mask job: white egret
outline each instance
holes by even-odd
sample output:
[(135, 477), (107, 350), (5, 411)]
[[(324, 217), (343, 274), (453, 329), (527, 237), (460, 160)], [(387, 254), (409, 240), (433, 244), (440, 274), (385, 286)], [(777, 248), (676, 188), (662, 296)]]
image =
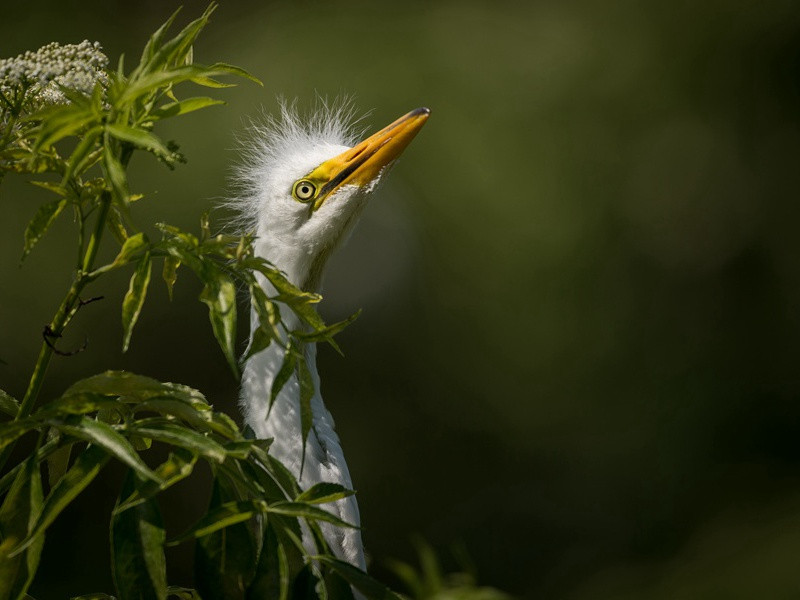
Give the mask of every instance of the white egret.
[[(358, 144), (354, 138), (346, 109), (323, 110), (305, 123), (292, 108), (283, 107), (281, 118), (258, 128), (246, 151), (246, 164), (237, 172), (245, 190), (235, 204), (248, 225), (257, 232), (256, 253), (270, 261), (285, 273), (290, 281), (305, 291), (320, 292), (324, 265), (334, 249), (348, 236), (380, 179), (425, 123), (430, 113), (428, 108), (417, 108)], [(284, 386), (268, 414), (267, 407), (272, 384), (282, 364), (283, 350), (275, 344), (248, 359), (243, 372), (241, 403), (246, 422), (259, 438), (274, 437), (270, 451), (298, 477), (303, 489), (319, 482), (334, 482), (352, 489), (352, 482), (333, 420), (322, 399), (314, 344), (305, 345), (306, 358), (316, 390), (311, 403), (313, 416), (302, 468), (303, 444), (301, 429), (299, 384), (295, 376)], [(359, 530), (338, 528), (322, 524), (326, 540), (338, 557), (364, 569), (366, 564)], [(359, 510), (354, 496), (324, 506), (350, 524), (360, 525)], [(300, 324), (288, 309), (281, 312), (291, 330)], [(268, 294), (274, 295), (276, 290), (262, 277), (260, 282)], [(254, 311), (250, 319), (254, 329), (259, 325)]]

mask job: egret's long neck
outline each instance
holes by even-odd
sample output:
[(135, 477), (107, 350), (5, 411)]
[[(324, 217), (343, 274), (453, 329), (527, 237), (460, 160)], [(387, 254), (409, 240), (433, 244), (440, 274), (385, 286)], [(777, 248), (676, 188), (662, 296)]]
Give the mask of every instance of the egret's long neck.
[[(280, 391), (268, 413), (268, 402), (273, 383), (284, 360), (284, 349), (272, 342), (269, 347), (249, 359), (243, 372), (241, 402), (246, 422), (259, 438), (274, 438), (269, 452), (277, 458), (297, 477), (302, 489), (323, 481), (337, 483), (349, 489), (353, 487), (339, 439), (334, 429), (333, 418), (324, 405), (320, 391), (320, 381), (316, 365), (316, 344), (306, 343), (304, 350), (306, 362), (312, 377), (315, 391), (311, 401), (312, 415), (312, 427), (305, 444), (305, 460), (300, 412), (300, 388), (296, 375), (292, 376)], [(365, 566), (359, 531), (354, 529), (339, 529), (323, 524), (323, 530), (332, 549), (342, 558), (361, 568)], [(280, 254), (271, 254), (268, 245), (256, 246), (256, 251), (285, 272), (293, 283), (307, 277), (307, 266), (313, 263), (312, 259), (294, 256), (291, 260)], [(348, 522), (359, 525), (360, 521), (355, 496), (324, 506)], [(288, 307), (280, 305), (282, 319), (289, 330), (299, 327), (298, 319)], [(270, 284), (262, 276), (259, 281), (269, 296), (277, 294)], [(251, 326), (253, 330), (258, 327), (258, 315), (251, 308)]]
[[(333, 461), (339, 462), (342, 468), (335, 482), (350, 486), (349, 476), (331, 415), (324, 405), (320, 391), (320, 381), (316, 365), (316, 344), (306, 343), (303, 351), (314, 385), (315, 392), (311, 402), (313, 415), (311, 432), (306, 445), (306, 460), (301, 473), (303, 450), (302, 429), (300, 419), (300, 389), (296, 376), (292, 376), (279, 393), (268, 415), (267, 405), (273, 383), (283, 363), (285, 349), (274, 343), (248, 361), (243, 374), (242, 401), (246, 420), (258, 437), (274, 437), (272, 451), (298, 478), (301, 484), (319, 482), (324, 474), (324, 466)], [(299, 286), (307, 278), (314, 257), (271, 245), (271, 238), (266, 237), (255, 246), (257, 254), (265, 257), (286, 274), (290, 281)], [(301, 327), (297, 317), (287, 306), (279, 303), (280, 312), (287, 329), (281, 331), (285, 343), (288, 339), (287, 331)], [(270, 297), (278, 293), (265, 278), (259, 275), (259, 282)], [(258, 327), (258, 314), (251, 308), (251, 331)]]

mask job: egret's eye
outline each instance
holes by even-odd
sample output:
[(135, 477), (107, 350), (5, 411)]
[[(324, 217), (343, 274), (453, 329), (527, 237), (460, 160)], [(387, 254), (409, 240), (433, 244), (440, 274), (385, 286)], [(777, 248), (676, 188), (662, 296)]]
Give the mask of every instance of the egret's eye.
[(316, 186), (308, 180), (301, 180), (295, 184), (293, 192), (296, 199), (302, 202), (306, 202), (312, 199), (316, 192)]

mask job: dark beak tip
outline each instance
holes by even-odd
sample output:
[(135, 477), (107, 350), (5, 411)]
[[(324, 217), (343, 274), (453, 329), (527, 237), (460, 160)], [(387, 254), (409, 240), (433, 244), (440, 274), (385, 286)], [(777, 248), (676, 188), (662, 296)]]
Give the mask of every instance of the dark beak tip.
[(412, 111), (411, 110), (410, 116), (426, 116), (430, 115), (431, 111), (428, 107), (420, 107), (416, 109)]

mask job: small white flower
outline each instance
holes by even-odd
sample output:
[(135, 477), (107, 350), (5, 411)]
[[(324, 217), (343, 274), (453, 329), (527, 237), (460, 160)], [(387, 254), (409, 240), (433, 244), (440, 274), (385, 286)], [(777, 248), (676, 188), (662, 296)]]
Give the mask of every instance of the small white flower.
[(98, 81), (104, 84), (107, 80), (106, 68), (109, 62), (98, 42), (84, 41), (78, 44), (63, 45), (55, 42), (46, 45), (35, 51), (29, 51), (12, 58), (0, 59), (0, 91), (7, 100), (14, 98), (22, 91), (27, 91), (28, 100), (35, 104), (65, 103), (67, 100), (59, 86), (89, 95)]

